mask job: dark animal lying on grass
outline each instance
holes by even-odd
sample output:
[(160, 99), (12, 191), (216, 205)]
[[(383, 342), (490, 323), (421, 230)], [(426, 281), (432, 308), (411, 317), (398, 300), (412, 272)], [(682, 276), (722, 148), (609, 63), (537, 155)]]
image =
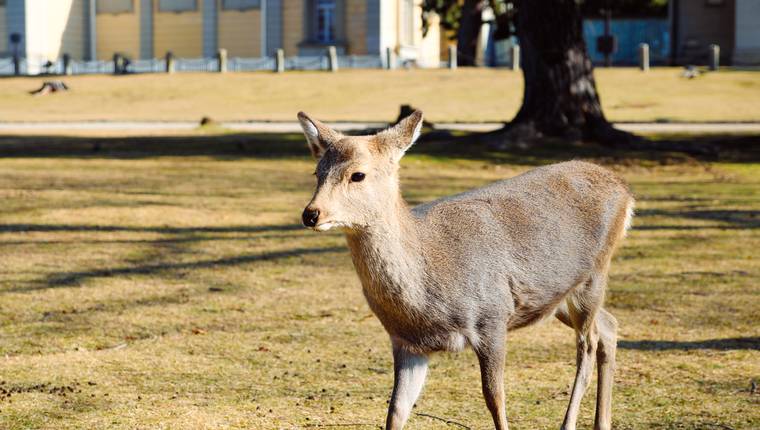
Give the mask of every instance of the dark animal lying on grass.
[(61, 91), (68, 91), (69, 88), (63, 81), (57, 80), (53, 81), (45, 81), (39, 89), (30, 92), (31, 95), (45, 95)]

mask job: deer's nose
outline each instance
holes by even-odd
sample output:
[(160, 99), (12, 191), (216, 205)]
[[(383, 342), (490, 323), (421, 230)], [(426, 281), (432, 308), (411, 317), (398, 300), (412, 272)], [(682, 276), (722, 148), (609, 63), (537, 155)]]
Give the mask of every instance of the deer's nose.
[(318, 209), (312, 209), (307, 207), (303, 212), (302, 217), (303, 224), (308, 227), (315, 227), (317, 223), (320, 213)]

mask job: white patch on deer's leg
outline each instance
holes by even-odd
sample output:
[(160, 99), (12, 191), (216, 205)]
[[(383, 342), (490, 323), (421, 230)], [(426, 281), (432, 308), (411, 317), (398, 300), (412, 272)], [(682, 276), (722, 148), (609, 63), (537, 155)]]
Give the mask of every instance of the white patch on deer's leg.
[(390, 402), (386, 424), (386, 429), (402, 429), (407, 420), (424, 384), (428, 366), (428, 358), (424, 355), (411, 353), (399, 345), (394, 342), (393, 350), (394, 358), (394, 387)]

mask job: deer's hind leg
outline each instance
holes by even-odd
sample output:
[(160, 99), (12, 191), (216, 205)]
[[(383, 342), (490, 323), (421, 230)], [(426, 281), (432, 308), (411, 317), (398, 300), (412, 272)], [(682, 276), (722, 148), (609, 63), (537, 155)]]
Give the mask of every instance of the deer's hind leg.
[(600, 307), (596, 318), (597, 328), (599, 335), (599, 342), (597, 352), (597, 363), (598, 377), (595, 424), (594, 428), (597, 430), (609, 430), (611, 427), (611, 408), (613, 379), (615, 368), (615, 362), (617, 339), (617, 321), (611, 314)]
[(576, 374), (569, 403), (562, 426), (562, 430), (575, 430), (582, 399), (590, 384), (600, 338), (596, 319), (604, 297), (604, 291), (606, 284), (606, 276), (593, 275), (590, 279), (570, 293), (563, 304), (559, 307), (555, 315), (561, 321), (575, 330), (577, 351), (576, 360)]

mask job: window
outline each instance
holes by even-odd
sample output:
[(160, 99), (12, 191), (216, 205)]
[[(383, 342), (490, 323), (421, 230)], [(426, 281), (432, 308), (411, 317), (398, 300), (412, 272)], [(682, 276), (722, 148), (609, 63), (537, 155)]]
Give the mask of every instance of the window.
[(241, 10), (256, 9), (260, 8), (261, 0), (222, 0), (222, 8), (225, 10)]
[(159, 0), (159, 11), (164, 12), (174, 12), (193, 11), (197, 10), (197, 0)]
[(129, 13), (133, 12), (133, 0), (97, 0), (96, 7), (97, 13), (110, 14)]
[(318, 42), (327, 43), (335, 41), (335, 25), (336, 5), (335, 0), (316, 0), (316, 5), (315, 12), (316, 16), (315, 37)]

